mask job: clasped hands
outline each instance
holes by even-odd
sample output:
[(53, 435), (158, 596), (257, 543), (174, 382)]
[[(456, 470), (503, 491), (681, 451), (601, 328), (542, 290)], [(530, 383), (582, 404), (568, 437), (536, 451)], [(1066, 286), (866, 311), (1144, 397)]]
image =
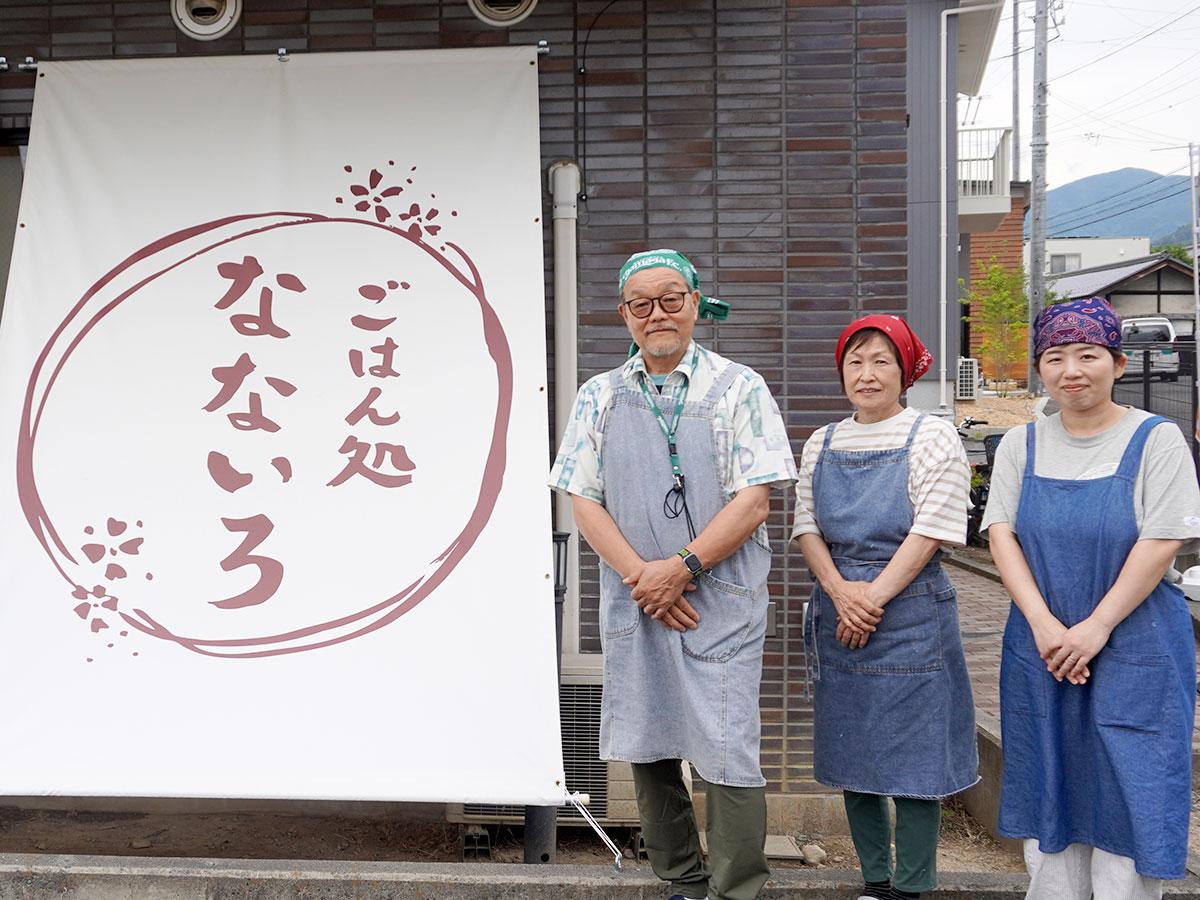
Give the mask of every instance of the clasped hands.
[(1092, 615), (1068, 629), (1048, 610), (1045, 616), (1031, 626), (1039, 655), (1046, 663), (1049, 672), (1060, 683), (1064, 678), (1071, 684), (1080, 685), (1085, 684), (1090, 676), (1089, 662), (1105, 647), (1113, 629)]
[(870, 633), (874, 632), (884, 613), (883, 603), (875, 596), (872, 583), (868, 582), (842, 580), (825, 591), (831, 599), (837, 612), (836, 639), (852, 650), (866, 646)]
[(679, 556), (644, 563), (622, 581), (632, 588), (631, 597), (640, 609), (667, 628), (677, 631), (694, 630), (698, 625), (700, 616), (684, 596), (697, 588), (690, 571)]

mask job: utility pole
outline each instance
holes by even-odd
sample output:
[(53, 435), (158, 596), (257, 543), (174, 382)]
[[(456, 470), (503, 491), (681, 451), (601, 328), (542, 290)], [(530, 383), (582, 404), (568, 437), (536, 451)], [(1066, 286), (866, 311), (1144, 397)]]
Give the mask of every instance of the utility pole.
[(1028, 386), (1031, 394), (1040, 392), (1033, 356), (1033, 322), (1044, 307), (1045, 283), (1045, 254), (1046, 226), (1045, 213), (1047, 140), (1046, 135), (1047, 93), (1048, 0), (1035, 0), (1035, 37), (1033, 86), (1034, 102), (1032, 124), (1031, 157), (1031, 231), (1029, 291)]
[(1012, 0), (1012, 17), (1013, 21), (1012, 38), (1012, 177), (1014, 181), (1021, 181), (1021, 157), (1020, 120), (1021, 116), (1019, 83), (1020, 79), (1019, 13), (1021, 0)]
[[(1193, 364), (1199, 403), (1200, 401), (1200, 196), (1200, 144), (1188, 142), (1191, 209), (1192, 265), (1195, 321), (1193, 335), (1196, 342), (1196, 353)], [(1200, 422), (1193, 423), (1193, 428), (1197, 433), (1197, 439), (1200, 439)]]

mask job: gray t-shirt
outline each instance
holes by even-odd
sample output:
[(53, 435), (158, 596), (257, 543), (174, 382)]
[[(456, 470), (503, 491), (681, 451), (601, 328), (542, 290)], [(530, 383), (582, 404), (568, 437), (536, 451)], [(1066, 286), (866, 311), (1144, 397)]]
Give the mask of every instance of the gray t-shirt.
[[(1155, 427), (1147, 438), (1134, 490), (1134, 506), (1140, 539), (1179, 539), (1187, 541), (1180, 553), (1196, 552), (1194, 539), (1200, 538), (1200, 487), (1187, 443), (1177, 425), (1169, 422)], [(1066, 431), (1058, 413), (1035, 422), (1035, 471), (1038, 476), (1072, 480), (1094, 479), (1114, 475), (1133, 432), (1152, 414), (1130, 408), (1120, 421), (1102, 433), (1088, 437), (1074, 437)], [(1026, 427), (1022, 425), (1007, 432), (997, 449), (988, 500), (981, 528), (997, 523), (1008, 523), (1014, 530), (1026, 461)]]

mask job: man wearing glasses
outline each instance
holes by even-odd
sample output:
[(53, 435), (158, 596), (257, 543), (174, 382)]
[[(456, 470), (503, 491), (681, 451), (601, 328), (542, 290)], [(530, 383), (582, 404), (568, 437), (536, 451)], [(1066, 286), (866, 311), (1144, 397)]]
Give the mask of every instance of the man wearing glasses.
[[(753, 900), (767, 879), (765, 782), (759, 764), (759, 696), (771, 553), (765, 526), (771, 487), (788, 488), (796, 479), (794, 460), (777, 405), (760, 375), (694, 343), (692, 337), (703, 299), (695, 266), (675, 250), (635, 253), (620, 270), (618, 310), (639, 350), (624, 365), (589, 380), (580, 390), (549, 480), (552, 487), (570, 493), (579, 530), (600, 557), (600, 625), (605, 654), (601, 734), (601, 758), (631, 762), (644, 840), (655, 874), (672, 885), (675, 897)], [(705, 782), (709, 867), (704, 867), (691, 803), (682, 777), (681, 760), (690, 762)]]

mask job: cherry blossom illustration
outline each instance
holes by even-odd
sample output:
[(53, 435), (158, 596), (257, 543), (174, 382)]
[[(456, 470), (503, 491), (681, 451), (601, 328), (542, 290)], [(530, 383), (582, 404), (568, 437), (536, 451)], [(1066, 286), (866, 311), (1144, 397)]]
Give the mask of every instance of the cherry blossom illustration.
[[(404, 188), (398, 184), (380, 188), (384, 178), (379, 169), (371, 169), (366, 184), (350, 184), (349, 189), (350, 196), (360, 198), (354, 204), (354, 209), (359, 212), (373, 211), (374, 219), (383, 224), (392, 214), (385, 204), (386, 200), (397, 196), (403, 192)], [(345, 203), (345, 198), (340, 196), (334, 199), (338, 203)], [(352, 173), (352, 166), (345, 166), (344, 171)]]

